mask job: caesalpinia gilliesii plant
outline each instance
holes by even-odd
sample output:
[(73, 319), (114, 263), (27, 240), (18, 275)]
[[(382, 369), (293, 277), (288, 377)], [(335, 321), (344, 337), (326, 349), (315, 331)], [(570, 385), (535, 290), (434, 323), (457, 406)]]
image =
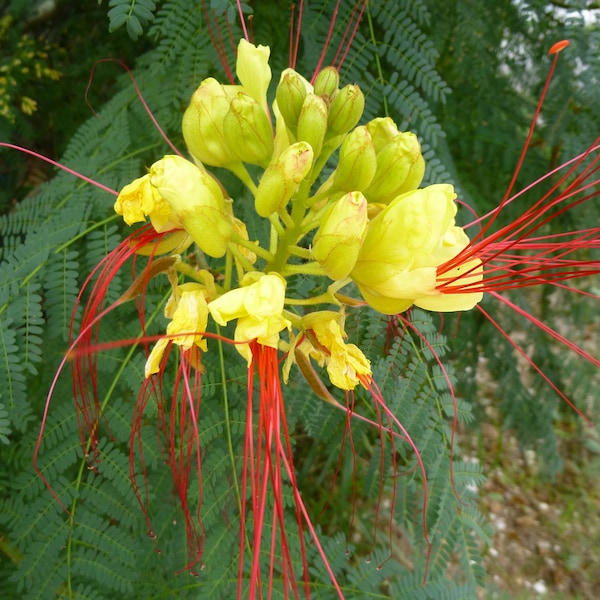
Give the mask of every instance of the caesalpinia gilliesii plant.
[[(297, 486), (283, 393), (292, 369), (298, 368), (316, 393), (333, 403), (332, 386), (350, 397), (357, 385), (367, 389), (390, 424), (385, 433), (409, 438), (378, 392), (367, 357), (358, 346), (348, 343), (344, 325), (346, 311), (368, 306), (387, 315), (401, 314), (414, 305), (430, 311), (461, 311), (476, 308), (484, 295), (519, 286), (552, 283), (599, 272), (597, 263), (566, 258), (576, 248), (598, 246), (598, 228), (552, 240), (532, 235), (559, 212), (574, 207), (592, 193), (596, 146), (567, 165), (559, 183), (517, 222), (486, 236), (497, 212), (514, 199), (507, 196), (472, 242), (456, 221), (456, 195), (450, 185), (438, 184), (420, 188), (425, 166), (416, 135), (399, 131), (391, 118), (379, 118), (360, 126), (364, 101), (358, 85), (340, 86), (335, 68), (320, 70), (312, 84), (291, 68), (282, 73), (272, 105), (266, 100), (270, 80), (269, 49), (240, 41), (236, 70), (240, 85), (223, 85), (213, 79), (203, 81), (183, 117), (183, 132), (191, 160), (173, 154), (156, 161), (143, 176), (122, 188), (114, 207), (128, 225), (144, 222), (97, 270), (100, 276), (82, 316), (80, 334), (72, 333), (72, 362), (78, 407), (83, 418), (82, 443), (94, 462), (100, 409), (96, 399), (93, 351), (97, 351), (97, 326), (104, 310), (106, 283), (129, 259), (149, 261), (117, 304), (137, 298), (144, 323), (144, 290), (150, 279), (160, 274), (168, 276), (172, 291), (163, 311), (169, 322), (164, 335), (146, 337), (147, 354), (145, 380), (138, 399), (131, 436), (132, 480), (136, 482), (133, 453), (141, 444), (141, 415), (152, 398), (172, 411), (160, 426), (168, 434), (165, 449), (186, 523), (189, 569), (202, 560), (203, 531), (196, 507), (188, 507), (189, 471), (201, 468), (202, 456), (197, 428), (204, 354), (217, 351), (221, 327), (235, 326), (232, 343), (247, 366), (248, 388), (246, 431), (239, 511), (241, 517), (238, 597), (257, 597), (278, 578), (298, 597), (299, 586), (283, 517), (285, 485), (291, 486), (298, 528), (304, 592), (308, 597), (310, 580), (303, 531), (307, 528), (326, 565), (327, 559)], [(253, 207), (240, 207), (212, 172), (212, 166), (227, 169), (238, 177), (254, 199)], [(293, 281), (305, 275), (322, 282), (319, 295), (295, 296)], [(267, 236), (253, 241), (242, 218), (250, 209), (264, 221)], [(136, 485), (136, 493), (147, 517), (147, 493)], [(163, 379), (168, 370), (175, 373), (173, 389), (164, 389)], [(338, 596), (344, 597), (331, 568), (327, 567)], [(331, 386), (321, 380), (318, 367), (325, 367)], [(261, 565), (261, 553), (269, 555), (269, 569)], [(202, 261), (190, 252), (193, 245), (201, 251)]]

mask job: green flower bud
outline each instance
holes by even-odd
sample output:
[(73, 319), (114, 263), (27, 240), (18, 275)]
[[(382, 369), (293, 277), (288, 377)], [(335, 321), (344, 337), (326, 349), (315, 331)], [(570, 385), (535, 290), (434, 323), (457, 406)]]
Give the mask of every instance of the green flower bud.
[(331, 99), (338, 90), (339, 84), (339, 73), (334, 67), (330, 66), (323, 69), (318, 73), (314, 83), (314, 93), (326, 99)]
[(223, 129), (223, 121), (230, 108), (231, 100), (242, 88), (238, 86), (224, 86), (211, 77), (203, 81), (192, 97), (190, 103), (183, 116), (182, 127), (184, 139), (191, 154), (204, 164), (213, 166), (224, 167), (238, 161), (236, 156), (231, 147), (225, 140)]
[(345, 278), (355, 266), (360, 249), (366, 234), (368, 222), (367, 211), (367, 201), (361, 193), (355, 191), (345, 195), (336, 202), (322, 219), (321, 225), (314, 239), (312, 249), (313, 256), (320, 264), (331, 279), (336, 280)]
[(298, 120), (306, 94), (312, 89), (312, 85), (293, 69), (287, 69), (282, 72), (279, 84), (276, 91), (276, 97), (277, 105), (287, 127), (295, 136)]
[(255, 209), (260, 216), (267, 217), (284, 208), (296, 190), (299, 184), (311, 170), (314, 154), (310, 145), (305, 142), (298, 142), (286, 148), (266, 169), (259, 183), (255, 199)]
[(225, 254), (232, 231), (232, 225), (226, 212), (224, 198), (218, 183), (206, 172), (179, 156), (169, 155), (154, 163), (150, 169), (150, 183), (167, 202), (185, 229), (202, 251), (211, 256), (217, 258)]
[(328, 127), (331, 134), (344, 134), (351, 130), (359, 121), (363, 113), (365, 100), (363, 94), (358, 85), (348, 85), (339, 90), (332, 100), (330, 106), (328, 121)]
[(348, 192), (355, 191), (361, 191), (367, 188), (375, 175), (377, 167), (377, 159), (375, 149), (368, 129), (364, 126), (359, 126), (352, 130), (346, 137), (340, 148), (338, 165), (334, 175), (335, 188)]
[(234, 155), (243, 162), (265, 166), (269, 163), (273, 150), (273, 138), (271, 126), (268, 116), (258, 102), (249, 95), (240, 91), (231, 101), (230, 109), (224, 118), (223, 125), (224, 136)]
[(364, 192), (370, 202), (388, 203), (400, 194), (416, 189), (422, 180), (425, 169), (425, 163), (421, 153), (420, 145), (416, 135), (409, 132), (399, 134), (386, 144), (377, 155), (377, 171), (370, 185)]
[(380, 117), (369, 121), (366, 126), (371, 136), (376, 152), (378, 153), (395, 137), (400, 133), (394, 121), (389, 117)]
[(327, 129), (328, 111), (326, 102), (319, 96), (309, 92), (305, 98), (302, 107), (298, 120), (297, 131), (297, 137), (298, 141), (304, 141), (309, 143), (313, 150), (315, 158), (320, 155)]

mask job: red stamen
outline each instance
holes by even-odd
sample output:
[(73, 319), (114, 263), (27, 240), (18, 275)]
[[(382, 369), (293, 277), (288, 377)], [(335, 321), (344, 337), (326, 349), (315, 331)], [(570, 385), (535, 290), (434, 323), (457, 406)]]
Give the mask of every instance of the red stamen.
[(205, 21), (212, 44), (216, 51), (227, 78), (231, 84), (235, 84), (235, 78), (231, 69), (221, 34), (218, 18), (214, 17), (215, 22), (214, 29), (211, 20), (211, 14), (208, 9), (206, 0), (202, 0), (202, 6), (205, 17)]
[[(358, 0), (355, 4), (350, 18), (335, 56), (334, 57), (332, 63), (338, 70), (340, 70), (351, 48), (365, 9), (367, 5), (367, 0)], [(338, 59), (342, 50), (343, 46), (351, 28), (353, 22), (352, 32), (350, 34), (344, 51), (341, 57)]]
[[(254, 341), (251, 345), (253, 361), (248, 373), (248, 399), (243, 471), (240, 541), (240, 561), (238, 577), (238, 599), (262, 597), (260, 558), (264, 524), (267, 519), (272, 527), (269, 552), (270, 559), (268, 588), (270, 598), (277, 568), (281, 573), (286, 598), (290, 589), (295, 599), (300, 597), (285, 524), (283, 493), (285, 485), (291, 486), (294, 497), (304, 584), (304, 595), (310, 597), (307, 557), (302, 528), (306, 525), (323, 561), (339, 599), (344, 597), (328, 562), (299, 492), (294, 469), (290, 438), (283, 400), (276, 349), (262, 346)], [(245, 546), (251, 543), (250, 581), (247, 593), (243, 596), (243, 557)], [(253, 395), (255, 371), (259, 376), (258, 421), (254, 422)], [(245, 500), (248, 496), (253, 515), (253, 531), (249, 533), (247, 542)], [(267, 498), (272, 495), (271, 515), (267, 515)], [(287, 475), (287, 481), (283, 478), (282, 467)]]
[(36, 158), (52, 165), (80, 179), (97, 187), (102, 190), (117, 196), (120, 194), (111, 188), (102, 184), (101, 183), (78, 172), (62, 164), (36, 152), (23, 147), (5, 142), (0, 142), (0, 147), (4, 147), (16, 150), (20, 152), (28, 154)]
[(101, 63), (108, 62), (112, 62), (117, 64), (123, 68), (129, 77), (138, 97), (156, 129), (176, 155), (183, 156), (182, 154), (172, 142), (164, 131), (160, 126), (156, 118), (145, 100), (136, 80), (128, 66), (121, 60), (112, 58), (98, 59), (93, 65), (85, 92), (85, 100), (94, 115), (97, 115), (88, 98), (89, 93), (94, 77), (96, 66)]
[[(356, 0), (340, 41), (335, 56), (331, 62), (339, 71), (351, 47), (367, 3), (366, 0)], [(324, 45), (320, 56), (314, 71), (313, 80), (322, 68), (333, 34), (340, 6), (340, 0), (337, 0), (330, 22), (330, 24)], [(346, 44), (345, 50), (343, 50), (345, 42)]]

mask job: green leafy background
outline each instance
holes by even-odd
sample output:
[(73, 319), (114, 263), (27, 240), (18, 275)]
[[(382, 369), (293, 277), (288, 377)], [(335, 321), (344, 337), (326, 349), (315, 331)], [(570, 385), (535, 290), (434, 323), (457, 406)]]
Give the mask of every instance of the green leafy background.
[[(241, 469), (246, 398), (245, 369), (234, 350), (225, 347), (226, 381), (222, 380), (218, 352), (206, 354), (199, 427), (203, 448), (203, 524), (207, 535), (199, 577), (177, 573), (185, 563), (185, 529), (157, 443), (151, 405), (144, 424), (151, 516), (158, 541), (152, 541), (130, 486), (128, 447), (130, 422), (143, 375), (144, 352), (129, 349), (109, 351), (100, 357), (100, 394), (106, 419), (97, 473), (89, 470), (81, 448), (70, 378), (60, 377), (52, 399), (40, 454), (43, 473), (72, 514), (69, 518), (33, 471), (32, 459), (49, 386), (65, 350), (71, 314), (80, 286), (93, 268), (125, 235), (126, 229), (112, 213), (113, 196), (59, 171), (44, 185), (33, 185), (13, 174), (15, 155), (3, 150), (1, 174), (12, 194), (0, 219), (0, 539), (0, 589), (6, 598), (233, 598), (237, 589), (238, 522), (231, 472), (232, 461)], [(477, 314), (445, 319), (416, 310), (409, 317), (413, 327), (386, 346), (387, 319), (373, 312), (350, 313), (349, 337), (371, 357), (375, 377), (390, 407), (413, 437), (426, 465), (429, 487), (427, 519), (432, 548), (426, 585), (422, 585), (427, 553), (422, 520), (423, 483), (408, 445), (396, 444), (397, 473), (392, 469), (390, 441), (381, 446), (377, 431), (357, 421), (352, 428), (359, 496), (353, 498), (353, 456), (347, 444), (340, 459), (346, 416), (318, 399), (299, 379), (284, 389), (300, 488), (312, 515), (319, 515), (320, 537), (347, 598), (472, 598), (487, 585), (482, 555), (492, 530), (477, 508), (477, 490), (485, 482), (481, 468), (455, 445), (453, 459), (454, 491), (450, 477), (452, 398), (430, 347), (441, 357), (458, 394), (462, 437), (477, 437), (489, 411), (475, 366), (484, 362), (488, 379), (497, 383), (493, 406), (498, 420), (517, 435), (524, 448), (535, 448), (544, 474), (553, 477), (564, 467), (556, 423), (580, 424), (539, 380), (527, 378), (508, 344)], [(598, 30), (576, 6), (564, 11), (547, 2), (371, 1), (340, 74), (342, 82), (358, 82), (366, 95), (365, 120), (388, 113), (401, 127), (419, 134), (427, 161), (426, 182), (454, 182), (462, 197), (482, 213), (498, 203), (512, 174), (549, 65), (548, 49), (557, 39), (569, 38), (572, 44), (562, 57), (519, 184), (524, 185), (589, 145), (599, 130)], [(155, 117), (177, 146), (183, 147), (179, 120), (193, 90), (208, 75), (224, 78), (204, 20), (203, 3), (178, 0), (112, 0), (92, 15), (102, 15), (104, 27), (96, 32), (101, 49), (124, 48), (139, 86)], [(83, 96), (68, 90), (69, 99), (52, 116), (55, 122), (71, 121), (60, 134), (69, 138), (59, 161), (117, 190), (169, 150), (151, 123), (126, 74), (113, 77), (95, 104), (96, 114), (86, 118)], [(516, 315), (486, 303), (509, 332), (517, 332), (540, 366), (590, 414), (598, 414), (593, 368), (555, 348)], [(549, 289), (516, 294), (519, 304), (551, 323), (565, 324), (584, 343), (596, 317), (594, 306), (568, 296), (569, 307)], [(281, 2), (250, 2), (256, 42), (270, 44), (274, 71), (286, 67), (290, 11)], [(305, 3), (298, 71), (311, 74), (325, 41), (334, 3), (325, 0)], [(123, 306), (103, 320), (101, 338), (136, 337), (140, 332), (134, 307)], [(160, 309), (169, 284), (158, 280), (149, 287), (146, 303), (153, 333), (165, 328)], [(309, 546), (313, 598), (336, 597), (316, 550)], [(53, 148), (24, 121), (0, 130), (6, 138), (52, 152)], [(336, 49), (353, 5), (343, 1), (330, 47)], [(598, 217), (598, 202), (563, 226), (577, 227)], [(363, 413), (377, 418), (369, 394), (359, 391), (355, 398)], [(236, 17), (233, 2), (211, 2), (216, 15)], [(129, 285), (125, 277), (112, 281), (109, 296), (115, 300)], [(24, 3), (13, 2), (9, 10), (27, 12)], [(34, 190), (22, 200), (16, 187)], [(290, 536), (298, 529), (289, 511)], [(90, 56), (81, 88), (96, 56)], [(65, 90), (61, 82), (54, 84), (53, 95)], [(391, 497), (395, 498), (395, 514), (388, 514)], [(311, 281), (297, 283), (311, 293)], [(272, 597), (284, 597), (280, 585)], [(101, 70), (119, 71), (110, 63)]]

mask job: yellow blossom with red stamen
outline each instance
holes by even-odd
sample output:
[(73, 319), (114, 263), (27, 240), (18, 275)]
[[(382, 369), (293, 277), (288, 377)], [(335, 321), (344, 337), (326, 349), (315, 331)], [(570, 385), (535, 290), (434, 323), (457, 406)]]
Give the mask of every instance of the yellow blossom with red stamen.
[[(208, 305), (206, 297), (206, 287), (199, 283), (190, 282), (176, 286), (165, 308), (165, 316), (171, 319), (166, 331), (168, 337), (160, 339), (153, 348), (146, 362), (145, 371), (145, 378), (160, 371), (160, 365), (165, 350), (170, 343), (174, 343), (180, 346), (183, 351), (191, 351), (194, 347), (201, 351), (207, 351), (207, 343), (203, 336), (206, 330), (208, 321)], [(197, 355), (196, 366), (200, 364)]]
[[(403, 194), (397, 197), (369, 223), (366, 238), (360, 249), (356, 264), (351, 274), (366, 301), (375, 309), (386, 314), (394, 314), (402, 312), (414, 304), (426, 306), (431, 297), (435, 297), (436, 310), (445, 311), (469, 310), (482, 299), (482, 293), (472, 293), (445, 295), (437, 289), (437, 267), (455, 256), (469, 244), (469, 240), (463, 230), (455, 225), (454, 219), (457, 209), (455, 202), (456, 195), (451, 185), (439, 184)], [(474, 258), (467, 264), (471, 279), (483, 276)]]
[[(221, 325), (226, 325), (229, 321), (237, 319), (237, 324), (235, 332), (235, 340), (249, 342), (256, 339), (260, 344), (274, 348), (278, 348), (279, 334), (282, 330), (290, 328), (291, 322), (282, 315), (284, 307), (286, 280), (276, 273), (268, 274), (257, 272), (249, 272), (243, 279), (239, 288), (230, 291), (209, 303), (208, 308), (213, 319)], [(248, 343), (236, 344), (236, 350), (251, 364), (252, 354)]]

